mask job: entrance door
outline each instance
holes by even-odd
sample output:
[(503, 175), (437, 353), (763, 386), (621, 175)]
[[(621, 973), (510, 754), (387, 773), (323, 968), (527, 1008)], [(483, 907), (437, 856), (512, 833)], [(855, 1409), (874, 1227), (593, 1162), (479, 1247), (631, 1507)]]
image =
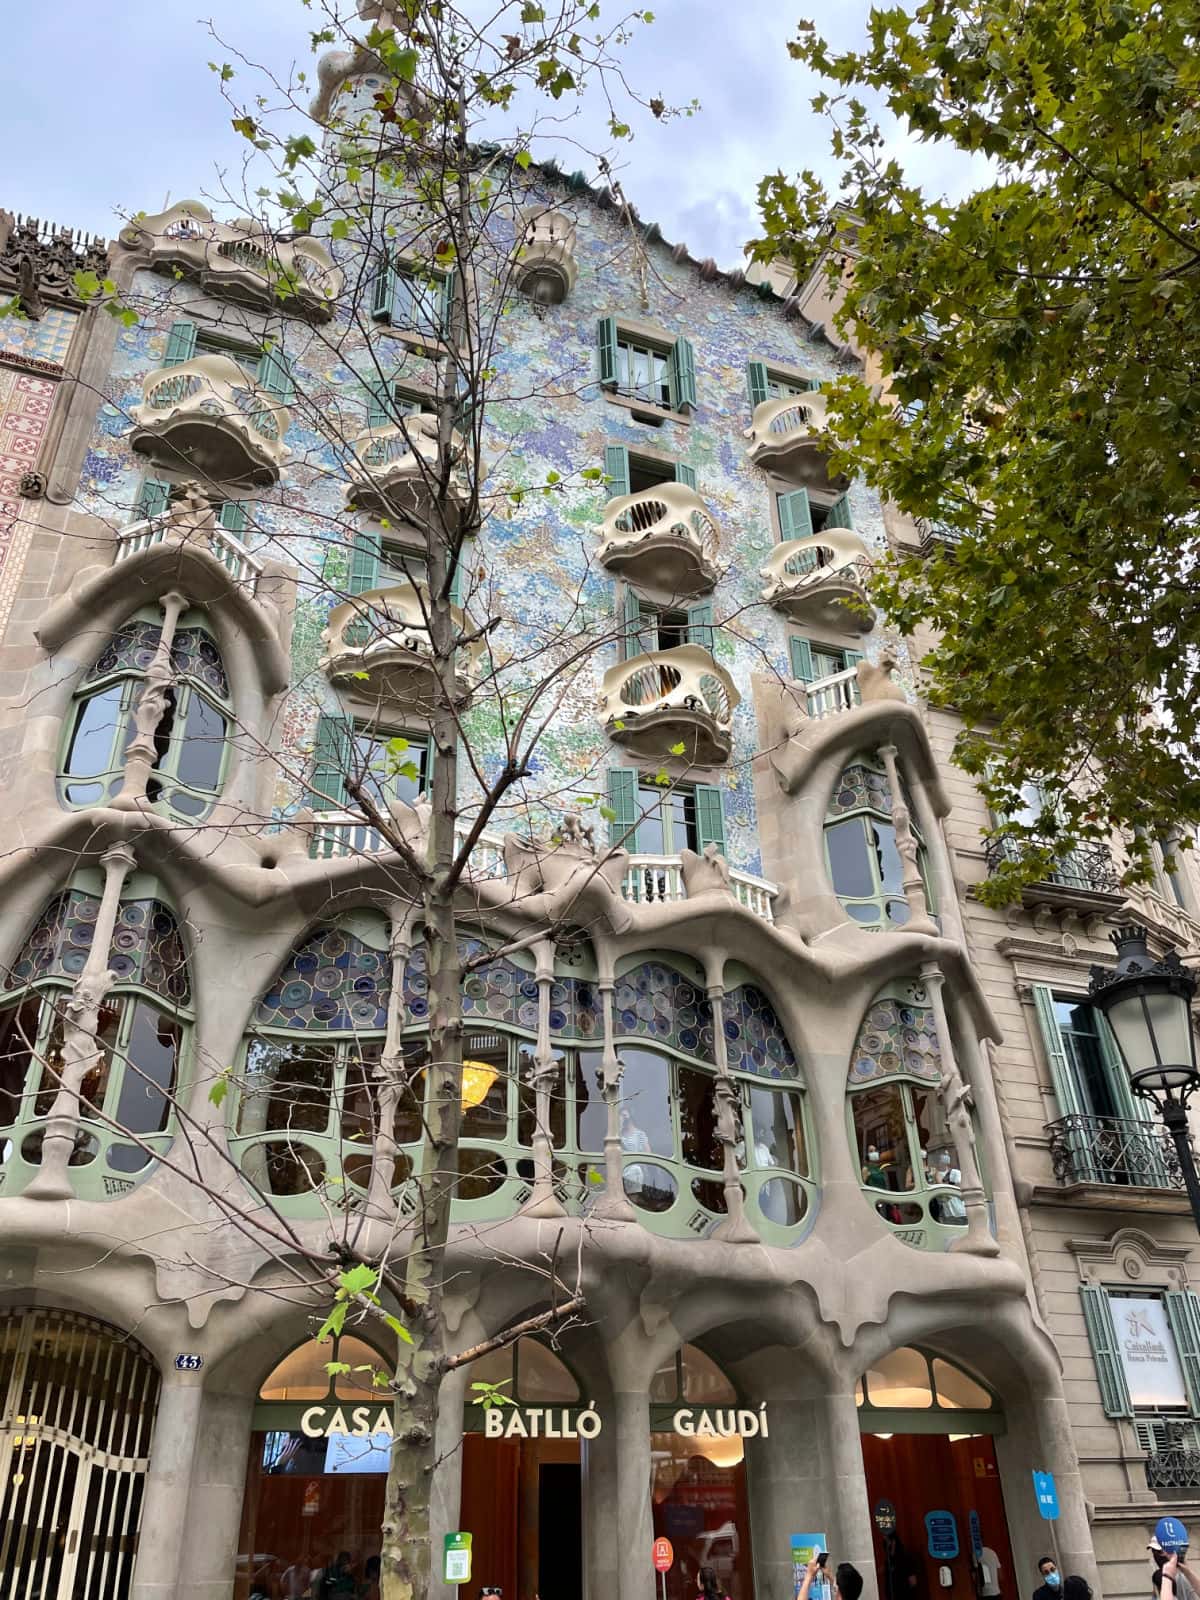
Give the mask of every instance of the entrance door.
[(540, 1600), (578, 1600), (583, 1591), (582, 1560), (581, 1469), (577, 1462), (541, 1463), (539, 1471), (538, 1522), (538, 1584), (536, 1592)]

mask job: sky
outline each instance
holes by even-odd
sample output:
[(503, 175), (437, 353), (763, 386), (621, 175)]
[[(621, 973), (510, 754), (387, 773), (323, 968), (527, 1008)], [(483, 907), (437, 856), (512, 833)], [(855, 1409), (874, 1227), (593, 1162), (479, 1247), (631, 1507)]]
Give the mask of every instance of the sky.
[[(238, 179), (245, 142), (230, 128), (230, 114), (207, 62), (229, 58), (212, 40), (207, 23), (246, 57), (285, 75), (293, 62), (311, 70), (307, 33), (320, 23), (299, 0), (57, 0), (54, 5), (23, 6), (21, 28), (9, 28), (0, 62), (0, 136), (10, 155), (0, 172), (0, 207), (109, 236), (116, 235), (122, 213), (161, 210), (164, 200), (201, 199), (219, 192), (221, 168)], [(871, 0), (794, 0), (708, 0), (651, 0), (656, 21), (638, 29), (626, 57), (629, 79), (648, 96), (660, 92), (669, 104), (701, 101), (697, 115), (660, 125), (647, 116), (635, 121), (635, 139), (621, 148), (623, 188), (644, 219), (658, 223), (669, 242), (686, 242), (696, 258), (713, 257), (725, 268), (741, 264), (743, 243), (758, 232), (754, 192), (764, 173), (813, 166), (829, 179), (836, 175), (828, 150), (828, 126), (808, 104), (820, 85), (786, 53), (798, 17), (807, 16), (838, 46), (860, 43)], [(896, 134), (912, 173), (927, 185), (956, 194), (965, 184), (961, 166)]]

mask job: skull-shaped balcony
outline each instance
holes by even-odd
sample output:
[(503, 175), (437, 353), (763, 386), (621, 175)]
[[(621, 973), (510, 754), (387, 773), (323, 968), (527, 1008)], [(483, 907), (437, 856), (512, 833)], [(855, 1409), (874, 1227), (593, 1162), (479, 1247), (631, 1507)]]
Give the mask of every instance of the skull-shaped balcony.
[(535, 206), (525, 212), (523, 218), (524, 227), (513, 255), (513, 276), (516, 287), (538, 306), (559, 305), (570, 293), (578, 276), (575, 257), (576, 229), (574, 220), (559, 211)]
[(276, 483), (290, 452), (284, 441), (291, 420), (287, 406), (255, 381), (237, 362), (224, 355), (203, 355), (149, 374), (144, 383), (142, 404), (133, 410), (135, 425), (131, 440), (133, 450), (152, 456), (170, 466), (188, 467), (199, 477), (225, 482), (242, 482), (262, 486)]
[(345, 278), (323, 245), (314, 238), (278, 239), (256, 222), (244, 218), (230, 223), (215, 222), (207, 208), (195, 201), (183, 201), (158, 215), (138, 217), (122, 230), (119, 241), (128, 248), (148, 251), (152, 268), (196, 280), (206, 292), (264, 310), (284, 309), (322, 320), (331, 317)]
[(724, 763), (732, 748), (732, 713), (741, 699), (729, 675), (701, 645), (687, 644), (642, 654), (608, 668), (601, 684), (600, 709), (607, 734), (642, 759), (660, 761), (677, 754), (685, 763), (704, 766)]
[[(438, 674), (429, 628), (427, 593), (408, 583), (367, 591), (332, 609), (322, 637), (324, 650), (320, 666), (332, 683), (374, 699), (391, 701), (412, 709), (431, 710), (439, 699)], [(477, 680), (482, 644), (478, 639), (458, 649), (452, 690), (456, 702), (466, 702)], [(451, 606), (451, 617), (459, 635), (469, 630), (461, 609)]]
[(778, 472), (798, 482), (826, 481), (825, 456), (819, 445), (819, 435), (826, 422), (827, 398), (819, 388), (806, 393), (765, 400), (754, 408), (751, 425), (744, 433), (749, 442), (747, 452), (752, 464)]
[(827, 529), (823, 532), (777, 545), (761, 574), (767, 581), (761, 597), (797, 623), (849, 633), (865, 634), (875, 625), (866, 592), (873, 564), (858, 534), (846, 529)]
[(462, 459), (464, 447), (461, 435), (454, 431), (451, 436), (451, 464), (442, 497), (438, 418), (431, 413), (414, 413), (402, 418), (400, 423), (372, 428), (354, 440), (347, 472), (351, 482), (346, 495), (351, 506), (378, 517), (402, 518), (427, 527), (439, 516), (439, 500), (448, 532), (454, 532), (469, 497), (467, 481), (456, 463)]
[(684, 484), (669, 482), (612, 499), (605, 508), (599, 560), (607, 569), (640, 586), (661, 590), (673, 596), (689, 597), (710, 591), (716, 582), (717, 528), (697, 492)]

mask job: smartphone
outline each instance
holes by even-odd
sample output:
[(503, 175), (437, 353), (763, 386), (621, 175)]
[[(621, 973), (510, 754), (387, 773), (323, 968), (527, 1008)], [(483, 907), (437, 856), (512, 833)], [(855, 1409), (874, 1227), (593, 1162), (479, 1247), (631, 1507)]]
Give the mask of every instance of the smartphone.
[(818, 1565), (821, 1569), (825, 1568), (827, 1560), (827, 1551), (821, 1551), (817, 1553), (817, 1559)]

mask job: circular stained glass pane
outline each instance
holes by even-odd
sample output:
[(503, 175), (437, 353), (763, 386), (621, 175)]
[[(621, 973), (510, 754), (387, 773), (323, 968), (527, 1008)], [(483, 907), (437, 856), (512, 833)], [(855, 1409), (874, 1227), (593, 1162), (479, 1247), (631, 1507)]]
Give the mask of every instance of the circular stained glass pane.
[(678, 1193), (678, 1184), (673, 1175), (662, 1167), (642, 1162), (635, 1162), (626, 1166), (623, 1172), (623, 1185), (627, 1196), (634, 1205), (650, 1212), (661, 1213), (670, 1209)]

